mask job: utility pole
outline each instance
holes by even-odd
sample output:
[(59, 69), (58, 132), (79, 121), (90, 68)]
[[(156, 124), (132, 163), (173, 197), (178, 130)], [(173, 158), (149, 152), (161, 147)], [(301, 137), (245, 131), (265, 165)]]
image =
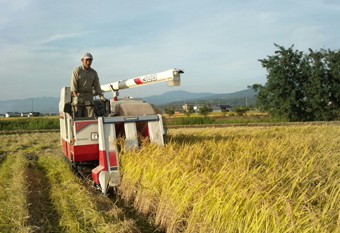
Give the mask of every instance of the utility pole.
[(33, 99), (31, 99), (32, 103), (32, 113), (33, 111)]

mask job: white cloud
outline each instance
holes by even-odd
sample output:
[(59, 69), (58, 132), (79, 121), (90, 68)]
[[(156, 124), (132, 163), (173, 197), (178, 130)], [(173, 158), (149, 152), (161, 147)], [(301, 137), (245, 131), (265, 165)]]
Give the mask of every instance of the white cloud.
[(267, 0), (230, 2), (220, 0), (178, 1), (95, 1), (85, 0), (81, 2), (65, 1), (0, 1), (2, 8), (0, 12), (0, 55), (3, 59), (0, 68), (0, 78), (6, 82), (6, 86), (1, 86), (0, 99), (35, 97), (44, 95), (58, 97), (61, 86), (69, 86), (71, 70), (79, 65), (81, 55), (85, 52), (91, 52), (94, 56), (93, 67), (98, 71), (102, 84), (113, 81), (161, 71), (172, 68), (183, 68), (187, 71), (182, 75), (182, 86), (169, 89), (164, 83), (128, 90), (134, 96), (144, 96), (158, 94), (175, 89), (180, 89), (196, 92), (213, 92), (218, 93), (239, 91), (254, 83), (265, 83), (265, 72), (258, 60), (275, 53), (274, 43), (287, 47), (294, 44), (296, 49), (301, 50), (325, 48), (338, 49), (340, 41), (338, 29), (340, 20), (340, 6), (338, 2), (330, 0), (318, 1), (273, 1)]
[(37, 44), (43, 44), (51, 42), (65, 39), (78, 37), (82, 36), (86, 37), (87, 32), (82, 32), (84, 33), (73, 33), (63, 34), (59, 34), (49, 35), (47, 39), (37, 42)]

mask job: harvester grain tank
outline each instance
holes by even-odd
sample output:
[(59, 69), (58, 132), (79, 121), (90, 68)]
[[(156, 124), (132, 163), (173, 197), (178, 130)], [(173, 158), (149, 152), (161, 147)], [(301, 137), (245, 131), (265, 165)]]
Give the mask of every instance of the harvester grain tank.
[(180, 86), (180, 75), (185, 72), (180, 69), (171, 69), (163, 72), (146, 75), (126, 80), (122, 80), (100, 86), (103, 92), (112, 92), (113, 98), (108, 101), (94, 100), (95, 117), (75, 117), (74, 109), (70, 87), (62, 87), (59, 106), (60, 129), (62, 150), (64, 154), (70, 161), (84, 176), (91, 179), (95, 185), (101, 189), (104, 196), (107, 192), (109, 187), (114, 187), (119, 185), (121, 180), (119, 169), (119, 157), (120, 147), (127, 149), (138, 149), (140, 144), (139, 138), (147, 138), (150, 142), (160, 145), (164, 145), (164, 128), (161, 115), (157, 114), (151, 105), (140, 100), (133, 99), (118, 99), (119, 94), (119, 90), (124, 89), (162, 82), (166, 82), (168, 86)]

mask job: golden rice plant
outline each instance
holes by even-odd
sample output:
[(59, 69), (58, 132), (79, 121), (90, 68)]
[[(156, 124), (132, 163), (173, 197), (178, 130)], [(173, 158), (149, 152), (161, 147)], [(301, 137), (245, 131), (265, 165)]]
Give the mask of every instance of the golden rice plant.
[(15, 152), (7, 155), (7, 157), (0, 166), (0, 232), (30, 232), (27, 222), (29, 216), (27, 207), (26, 196), (25, 169), (27, 165), (27, 161), (23, 157), (22, 152)]
[(323, 125), (307, 125), (303, 126), (249, 127), (185, 129), (169, 129), (170, 141), (164, 148), (150, 144), (137, 151), (125, 152), (121, 157), (123, 176), (121, 190), (125, 199), (134, 201), (135, 206), (141, 211), (153, 215), (156, 222), (168, 232), (336, 232), (340, 226), (340, 189), (339, 166), (340, 144), (339, 126)]

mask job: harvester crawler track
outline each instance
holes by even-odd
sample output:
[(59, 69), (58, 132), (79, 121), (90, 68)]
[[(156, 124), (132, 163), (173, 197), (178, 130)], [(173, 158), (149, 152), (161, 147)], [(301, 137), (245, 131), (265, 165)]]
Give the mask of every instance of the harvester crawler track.
[(98, 190), (102, 191), (100, 185), (96, 184), (92, 179), (91, 175), (91, 171), (93, 167), (93, 164), (87, 163), (81, 162), (83, 163), (76, 163), (71, 161), (65, 157), (64, 157), (66, 162), (69, 164), (74, 174), (86, 183), (97, 190)]

